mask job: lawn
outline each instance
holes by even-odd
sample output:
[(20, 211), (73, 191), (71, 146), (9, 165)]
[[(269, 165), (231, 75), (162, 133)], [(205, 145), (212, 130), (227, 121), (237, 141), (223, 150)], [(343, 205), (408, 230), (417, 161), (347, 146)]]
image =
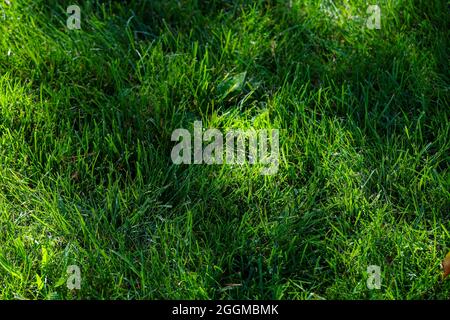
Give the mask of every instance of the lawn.
[[(443, 280), (440, 264), (450, 248), (450, 124), (448, 45), (450, 25), (448, 2), (443, 0), (318, 1), (314, 0), (177, 0), (79, 1), (81, 30), (67, 27), (67, 8), (76, 1), (0, 0), (0, 299), (450, 299), (450, 279)], [(261, 175), (258, 166), (222, 164), (174, 164), (171, 158), (172, 132), (179, 127), (192, 131), (196, 120), (206, 129), (279, 130), (279, 165), (276, 174)], [(371, 3), (380, 9), (380, 26), (373, 27), (373, 11), (367, 9)], [(380, 269), (378, 286), (372, 287), (370, 266)]]

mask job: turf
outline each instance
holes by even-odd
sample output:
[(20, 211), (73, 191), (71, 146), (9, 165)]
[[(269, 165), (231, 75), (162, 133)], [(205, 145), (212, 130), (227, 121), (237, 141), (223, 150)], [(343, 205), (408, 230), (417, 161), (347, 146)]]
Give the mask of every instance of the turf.
[[(450, 124), (448, 61), (449, 7), (445, 0), (374, 0), (381, 7), (381, 29), (366, 28), (368, 2), (298, 0), (284, 1), (179, 0), (81, 1), (81, 30), (68, 30), (66, 9), (73, 1), (18, 0), (0, 3), (0, 299), (450, 299), (450, 280), (442, 281), (439, 264), (450, 248)], [(200, 119), (206, 128), (280, 129), (280, 166), (276, 175), (264, 176), (253, 166), (211, 165), (173, 165), (171, 133), (177, 128), (190, 128)], [(81, 267), (81, 290), (69, 290), (66, 285), (68, 265)], [(378, 265), (381, 269), (381, 290), (367, 289), (367, 266)]]

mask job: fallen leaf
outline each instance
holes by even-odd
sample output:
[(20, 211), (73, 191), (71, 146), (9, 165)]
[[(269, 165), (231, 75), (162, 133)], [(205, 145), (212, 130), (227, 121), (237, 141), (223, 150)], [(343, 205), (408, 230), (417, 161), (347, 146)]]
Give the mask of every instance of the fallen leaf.
[(450, 252), (449, 252), (444, 259), (441, 264), (443, 269), (443, 277), (444, 279), (448, 276), (450, 275)]

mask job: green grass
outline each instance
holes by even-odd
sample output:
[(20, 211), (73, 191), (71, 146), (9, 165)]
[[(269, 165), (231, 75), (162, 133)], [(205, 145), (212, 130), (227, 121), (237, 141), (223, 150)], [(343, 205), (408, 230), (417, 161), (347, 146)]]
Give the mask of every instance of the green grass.
[[(442, 281), (439, 264), (450, 248), (450, 120), (448, 63), (449, 7), (445, 0), (381, 0), (381, 30), (365, 28), (367, 2), (298, 0), (288, 1), (175, 0), (110, 2), (80, 1), (82, 30), (66, 29), (66, 8), (75, 1), (16, 0), (9, 6), (1, 2), (0, 22), (0, 299), (450, 299), (450, 280)], [(203, 120), (203, 126), (227, 130), (231, 128), (280, 129), (280, 169), (275, 176), (263, 176), (252, 166), (173, 165), (170, 158), (172, 130), (191, 127), (196, 120)], [(380, 265), (382, 273), (382, 289), (370, 291), (366, 285), (368, 265)], [(68, 265), (81, 267), (81, 291), (66, 288)], [(245, 73), (244, 85), (230, 88), (230, 83)]]

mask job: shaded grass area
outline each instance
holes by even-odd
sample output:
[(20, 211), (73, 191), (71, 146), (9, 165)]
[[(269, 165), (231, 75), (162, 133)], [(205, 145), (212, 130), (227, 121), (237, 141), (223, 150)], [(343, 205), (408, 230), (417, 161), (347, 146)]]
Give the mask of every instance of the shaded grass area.
[[(66, 29), (68, 1), (15, 1), (9, 6), (2, 2), (0, 36), (0, 299), (81, 299), (94, 298), (129, 299), (222, 299), (449, 299), (450, 283), (441, 280), (439, 264), (450, 246), (449, 142), (448, 7), (444, 1), (378, 1), (382, 14), (380, 31), (365, 28), (367, 1), (208, 1), (85, 1), (81, 4), (82, 30)], [(280, 168), (275, 176), (263, 176), (252, 166), (173, 165), (170, 158), (172, 130), (191, 127), (195, 120), (203, 120), (203, 126), (227, 130), (231, 128), (280, 129)], [(368, 290), (366, 283), (368, 265), (380, 265), (382, 273), (382, 290)], [(78, 265), (82, 273), (81, 291), (67, 290), (67, 266)]]

